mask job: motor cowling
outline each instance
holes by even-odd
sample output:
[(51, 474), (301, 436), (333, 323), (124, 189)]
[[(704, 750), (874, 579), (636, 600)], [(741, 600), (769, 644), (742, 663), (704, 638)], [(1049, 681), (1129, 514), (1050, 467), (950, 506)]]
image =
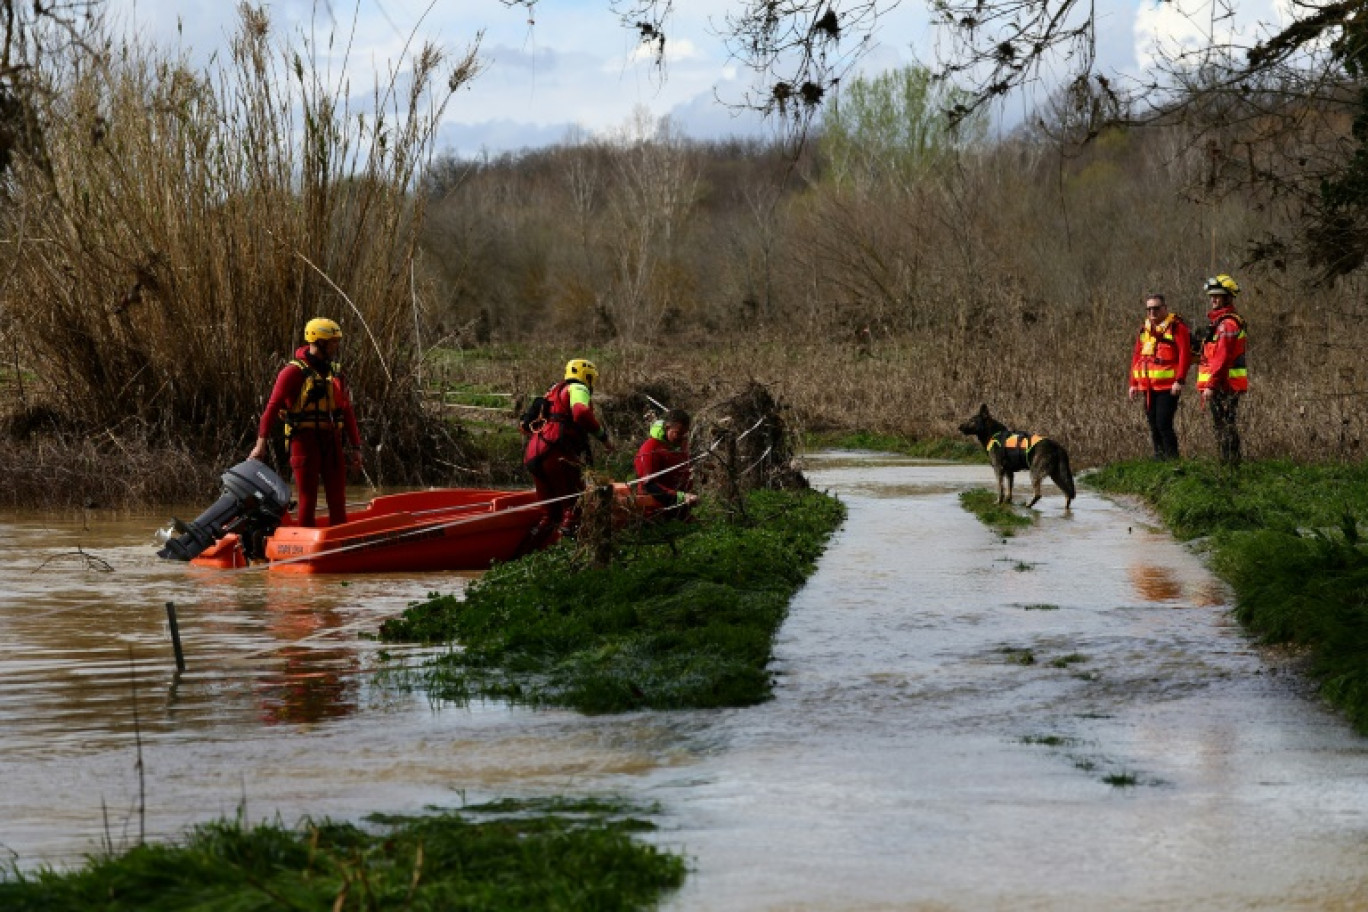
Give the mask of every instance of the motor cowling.
[(171, 539), (157, 553), (160, 559), (190, 561), (226, 534), (237, 532), (249, 557), (260, 557), (265, 539), (278, 527), (290, 504), (290, 488), (271, 468), (259, 460), (249, 459), (228, 469), (222, 476), (223, 492), (217, 501), (190, 523), (176, 523), (181, 534)]

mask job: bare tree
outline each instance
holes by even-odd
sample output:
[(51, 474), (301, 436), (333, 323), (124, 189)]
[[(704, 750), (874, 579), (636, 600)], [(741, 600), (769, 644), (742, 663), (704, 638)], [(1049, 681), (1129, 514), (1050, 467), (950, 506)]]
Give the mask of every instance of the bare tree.
[(680, 301), (681, 289), (670, 268), (684, 227), (696, 201), (700, 173), (690, 149), (667, 118), (654, 122), (647, 111), (639, 110), (620, 135), (620, 153), (615, 161), (617, 172), (611, 207), (613, 214), (610, 244), (614, 265), (614, 284), (604, 296), (604, 306), (618, 335), (631, 342), (643, 342), (660, 330)]

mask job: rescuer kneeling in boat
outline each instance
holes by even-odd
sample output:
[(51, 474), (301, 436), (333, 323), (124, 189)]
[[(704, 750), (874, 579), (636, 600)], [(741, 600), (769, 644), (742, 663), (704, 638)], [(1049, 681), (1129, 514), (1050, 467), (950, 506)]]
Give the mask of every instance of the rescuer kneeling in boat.
[(584, 491), (583, 468), (591, 463), (590, 437), (597, 438), (610, 453), (613, 448), (593, 409), (592, 392), (599, 373), (593, 363), (582, 358), (567, 362), (564, 378), (534, 402), (522, 419), (521, 426), (527, 438), (523, 463), (532, 476), (539, 499), (546, 502), (547, 517), (529, 534), (529, 544), (534, 548), (558, 526), (562, 535), (573, 535), (578, 521), (578, 500), (571, 497)]
[(260, 460), (266, 454), (269, 436), (277, 420), (284, 424), (296, 492), (299, 526), (315, 526), (318, 484), (322, 478), (331, 526), (346, 522), (346, 471), (349, 464), (354, 468), (361, 467), (361, 440), (348, 385), (337, 360), (342, 338), (341, 326), (329, 319), (315, 318), (306, 323), (304, 335), (307, 345), (296, 350), (294, 358), (279, 372), (272, 393), (259, 422), (259, 437), (248, 458)]
[(644, 507), (646, 518), (687, 519), (691, 508), (699, 499), (692, 491), (692, 476), (690, 468), (689, 434), (691, 427), (691, 416), (681, 409), (669, 409), (661, 419), (653, 423), (649, 436), (642, 444), (635, 457), (634, 469), (638, 479), (637, 490), (638, 503)]

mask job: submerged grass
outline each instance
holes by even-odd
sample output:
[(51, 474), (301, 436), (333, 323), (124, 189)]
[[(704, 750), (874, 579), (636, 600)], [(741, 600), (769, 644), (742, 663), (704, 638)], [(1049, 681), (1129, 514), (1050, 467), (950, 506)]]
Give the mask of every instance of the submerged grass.
[(748, 495), (749, 524), (731, 523), (705, 513), (697, 523), (647, 527), (623, 538), (611, 567), (583, 570), (572, 548), (559, 546), (493, 569), (462, 597), (443, 596), (410, 606), (403, 616), (382, 624), (381, 639), (460, 645), (417, 672), (417, 683), (437, 699), (499, 698), (532, 704), (556, 704), (593, 712), (751, 705), (769, 697), (771, 644), (791, 597), (810, 574), (828, 539), (846, 515), (843, 504), (814, 492), (755, 491)]
[(1208, 463), (1124, 463), (1106, 467), (1090, 476), (1087, 483), (1107, 492), (1137, 494), (1147, 500), (1180, 538), (1210, 537), (1213, 566), (1236, 591), (1236, 617), (1265, 642), (1303, 647), (1322, 695), (1347, 716), (1358, 732), (1368, 734), (1368, 555), (1360, 527), (1361, 517), (1368, 516), (1368, 467), (1361, 464), (1305, 465), (1278, 461), (1247, 464), (1233, 472)]
[(504, 802), (427, 816), (373, 818), (367, 828), (329, 821), (307, 822), (298, 828), (225, 820), (197, 826), (181, 844), (144, 844), (118, 856), (92, 857), (83, 868), (70, 872), (9, 873), (0, 880), (0, 907), (10, 912), (62, 912), (66, 910), (123, 909), (151, 912), (189, 909), (256, 910), (280, 909), (353, 910), (505, 910), (540, 909), (628, 910), (653, 907), (665, 892), (681, 885), (686, 872), (684, 859), (633, 838), (636, 833), (655, 829), (636, 809), (591, 799), (541, 805)]
[(965, 509), (974, 514), (986, 525), (995, 530), (1004, 537), (1010, 537), (1023, 528), (1031, 526), (1035, 521), (1035, 514), (1029, 511), (1021, 513), (1014, 504), (998, 504), (996, 493), (984, 488), (974, 488), (959, 494), (961, 504)]

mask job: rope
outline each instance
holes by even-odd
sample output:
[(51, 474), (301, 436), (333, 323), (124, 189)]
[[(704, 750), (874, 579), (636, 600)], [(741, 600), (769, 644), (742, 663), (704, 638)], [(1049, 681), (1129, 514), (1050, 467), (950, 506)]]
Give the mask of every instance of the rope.
[[(373, 547), (382, 542), (396, 542), (412, 536), (434, 532), (488, 519), (493, 516), (504, 515), (532, 510), (563, 501), (578, 499), (582, 491), (508, 508), (497, 513), (484, 513), (473, 516), (465, 516), (448, 522), (427, 524), (411, 529), (394, 532), (390, 535), (352, 544), (343, 545), (310, 554), (227, 570), (229, 574), (265, 570), (275, 567), (323, 559), (363, 548)], [(721, 442), (720, 437), (706, 450), (678, 466), (672, 467), (627, 481), (628, 485), (638, 485), (692, 464), (710, 455)], [(741, 440), (762, 425), (766, 419), (762, 418), (736, 438)], [(451, 508), (433, 508), (430, 512), (442, 512)], [(493, 505), (492, 501), (471, 506)]]

